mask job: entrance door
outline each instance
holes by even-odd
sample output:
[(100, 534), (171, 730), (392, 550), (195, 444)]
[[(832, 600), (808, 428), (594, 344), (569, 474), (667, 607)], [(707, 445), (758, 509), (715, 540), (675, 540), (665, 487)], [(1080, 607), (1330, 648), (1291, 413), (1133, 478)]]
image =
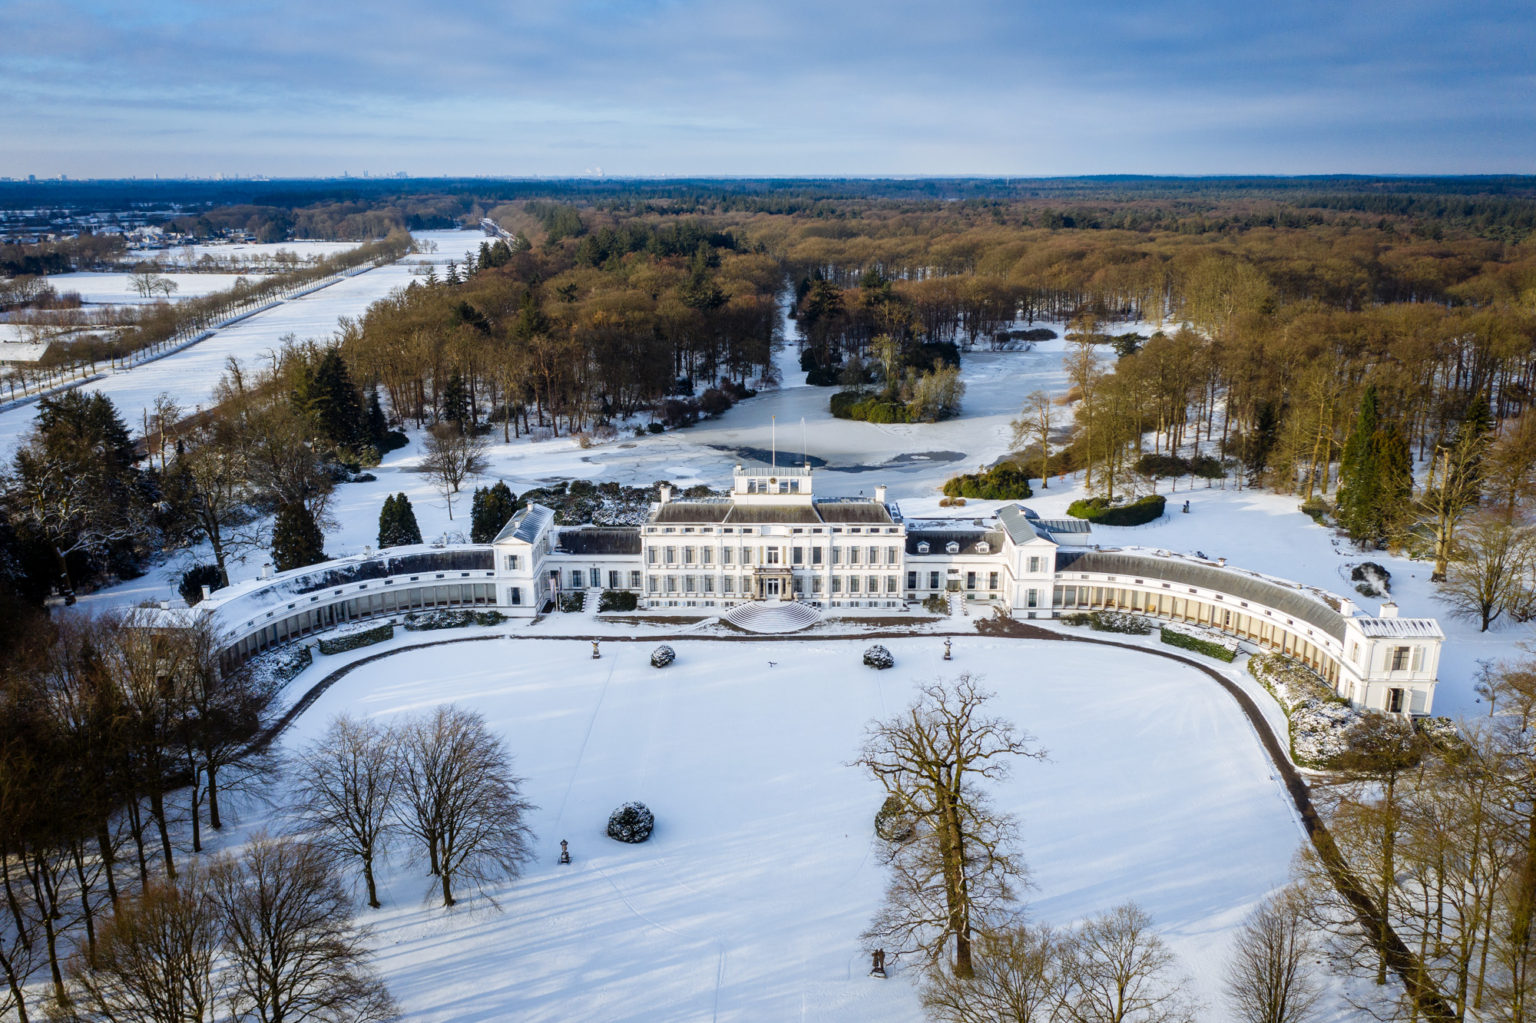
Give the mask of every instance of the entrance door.
[(781, 580), (774, 578), (764, 580), (763, 586), (764, 597), (778, 597), (780, 594)]

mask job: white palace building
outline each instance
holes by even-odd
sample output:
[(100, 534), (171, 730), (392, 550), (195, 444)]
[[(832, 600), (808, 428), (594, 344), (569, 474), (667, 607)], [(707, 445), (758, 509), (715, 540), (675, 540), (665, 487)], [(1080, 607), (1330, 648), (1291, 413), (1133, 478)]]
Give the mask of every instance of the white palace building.
[(1046, 619), (1080, 611), (1113, 609), (1196, 625), (1265, 651), (1282, 652), (1309, 666), (1355, 706), (1414, 716), (1430, 714), (1443, 635), (1435, 619), (1398, 617), (1391, 603), (1376, 617), (1360, 612), (1349, 599), (1216, 563), (1170, 555), (1103, 550), (1091, 544), (1085, 521), (1043, 519), (1022, 505), (1005, 506), (994, 519), (907, 523), (881, 485), (872, 498), (817, 498), (810, 468), (737, 468), (728, 496), (677, 500), (665, 486), (640, 527), (556, 526), (552, 510), (536, 504), (520, 508), (491, 544), (396, 548), (318, 564), (221, 589), (198, 606), (214, 614), (231, 662), (344, 622), (423, 609), (483, 607), (530, 619), (549, 611), (564, 593), (621, 589), (636, 594), (640, 611), (671, 616), (723, 617), (770, 606), (802, 610), (807, 622), (826, 616), (896, 614), (932, 596), (1002, 610), (1017, 619)]

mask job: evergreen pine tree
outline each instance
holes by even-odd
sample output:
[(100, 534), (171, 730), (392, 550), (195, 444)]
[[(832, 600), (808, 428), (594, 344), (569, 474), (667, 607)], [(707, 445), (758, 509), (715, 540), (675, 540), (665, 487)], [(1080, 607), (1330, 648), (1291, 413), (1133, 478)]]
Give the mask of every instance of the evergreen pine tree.
[(381, 453), (386, 450), (389, 440), (389, 426), (387, 418), (383, 412), (377, 387), (370, 390), (369, 402), (366, 421), (366, 429), (368, 440)]
[(379, 548), (384, 548), (422, 543), (421, 533), (408, 498), (402, 493), (386, 497), (380, 515), (378, 541)]
[(442, 400), (444, 420), (456, 424), (461, 434), (472, 427), (472, 411), (469, 390), (462, 376), (455, 371), (450, 377), (445, 387)]
[(355, 448), (367, 439), (367, 423), (358, 392), (337, 346), (333, 345), (325, 350), (315, 371), (314, 379), (315, 413), (321, 432), (333, 445)]
[(301, 567), (325, 560), (323, 536), (309, 510), (300, 502), (281, 504), (278, 508), (272, 536), (272, 555), (275, 568), (280, 571)]
[(1373, 514), (1378, 502), (1377, 484), (1379, 475), (1376, 460), (1377, 450), (1373, 441), (1379, 427), (1376, 389), (1371, 385), (1363, 393), (1356, 421), (1346, 441), (1340, 464), (1340, 484), (1338, 494), (1338, 521), (1351, 537), (1362, 544), (1374, 538)]
[(1341, 462), (1338, 507), (1338, 521), (1356, 542), (1363, 546), (1383, 544), (1406, 514), (1413, 483), (1411, 457), (1406, 439), (1396, 425), (1382, 422), (1377, 405), (1377, 391), (1369, 386), (1362, 396), (1360, 411), (1346, 443)]
[(490, 488), (477, 488), (473, 496), (471, 540), (476, 543), (490, 543), (510, 519), (516, 509), (516, 500), (504, 481), (499, 482)]

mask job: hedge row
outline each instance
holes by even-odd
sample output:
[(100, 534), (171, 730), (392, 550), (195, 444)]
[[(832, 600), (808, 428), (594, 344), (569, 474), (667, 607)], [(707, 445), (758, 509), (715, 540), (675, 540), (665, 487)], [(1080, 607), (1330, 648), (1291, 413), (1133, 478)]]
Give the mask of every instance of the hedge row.
[(394, 634), (394, 626), (392, 622), (385, 622), (375, 627), (331, 638), (322, 638), (317, 642), (321, 653), (329, 655), (343, 652), (392, 639)]
[(1235, 659), (1236, 651), (1221, 644), (1180, 632), (1163, 628), (1160, 631), (1160, 638), (1163, 643), (1209, 656), (1228, 663)]
[(1151, 522), (1163, 516), (1166, 500), (1165, 496), (1153, 494), (1128, 504), (1111, 506), (1106, 499), (1098, 497), (1074, 501), (1068, 508), (1069, 515), (1103, 525), (1116, 526), (1135, 526)]

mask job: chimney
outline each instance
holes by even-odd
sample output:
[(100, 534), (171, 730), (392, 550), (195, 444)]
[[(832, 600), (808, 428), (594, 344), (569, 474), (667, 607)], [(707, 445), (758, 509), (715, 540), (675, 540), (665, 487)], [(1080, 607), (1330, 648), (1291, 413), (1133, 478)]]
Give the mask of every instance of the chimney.
[(272, 564), (268, 563), (262, 566), (260, 574), (260, 578), (264, 580), (272, 578), (273, 572), (273, 568)]
[(1395, 602), (1388, 601), (1381, 606), (1380, 613), (1380, 617), (1384, 619), (1389, 618), (1397, 618), (1399, 614), (1399, 609)]
[(1227, 560), (1225, 557), (1218, 557), (1217, 562), (1219, 567), (1225, 567)]
[(159, 603), (160, 610), (167, 611), (170, 609), (170, 600), (161, 600)]
[(875, 487), (875, 501), (879, 504), (884, 505), (887, 501), (887, 489), (886, 485), (882, 484)]
[(668, 484), (662, 484), (659, 488), (659, 498), (661, 504), (666, 504), (671, 501), (672, 487)]
[(1351, 617), (1355, 614), (1357, 607), (1353, 601), (1347, 597), (1340, 597), (1339, 604), (1339, 613), (1346, 617)]
[(201, 588), (202, 594), (201, 600), (208, 600), (211, 596), (211, 587), (207, 584), (203, 584)]

